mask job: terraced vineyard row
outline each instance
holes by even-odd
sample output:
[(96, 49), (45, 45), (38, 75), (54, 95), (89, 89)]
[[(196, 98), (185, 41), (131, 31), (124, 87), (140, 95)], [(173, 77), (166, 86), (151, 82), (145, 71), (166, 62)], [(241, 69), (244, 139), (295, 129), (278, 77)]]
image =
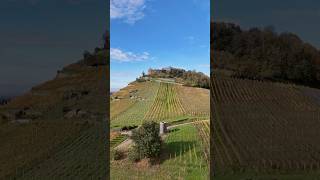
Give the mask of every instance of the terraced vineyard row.
[(101, 125), (91, 125), (87, 128), (82, 130), (77, 137), (72, 140), (60, 145), (59, 148), (53, 150), (48, 153), (47, 157), (36, 163), (30, 167), (28, 166), (22, 167), (6, 179), (21, 179), (25, 180), (40, 179), (46, 179), (50, 176), (50, 179), (106, 179), (105, 169), (103, 168), (107, 167), (106, 161), (102, 161), (101, 159), (106, 159), (105, 154), (106, 147), (105, 138), (105, 131)]
[(207, 89), (196, 88), (192, 87), (180, 86), (176, 86), (177, 91), (182, 104), (184, 109), (185, 109), (187, 114), (191, 116), (198, 116), (209, 117), (210, 115), (210, 103), (209, 98), (210, 100), (209, 94), (209, 90)]
[(197, 128), (198, 132), (201, 142), (201, 148), (203, 151), (204, 156), (206, 161), (209, 167), (210, 159), (210, 125), (209, 121), (199, 120), (199, 121), (195, 123), (195, 127)]
[[(111, 120), (111, 127), (120, 126), (138, 125), (141, 124), (144, 118), (150, 107), (154, 101), (158, 90), (160, 85), (156, 82), (149, 82), (145, 85), (148, 87), (141, 88), (138, 92), (137, 96), (141, 97), (138, 99), (130, 99), (130, 101), (134, 101), (134, 104), (129, 108), (123, 112), (119, 114), (112, 119)], [(122, 101), (124, 100), (119, 100)]]
[(147, 114), (145, 115), (144, 120), (152, 120), (157, 121), (162, 120), (166, 120), (180, 116), (185, 115), (186, 113), (177, 94), (175, 85), (168, 83), (160, 83), (160, 87), (159, 88), (155, 99)]
[(250, 171), (285, 172), (289, 171), (304, 172), (320, 169), (320, 145), (317, 141), (320, 135), (320, 105), (310, 97), (306, 96), (303, 92), (306, 88), (302, 87), (284, 84), (227, 78), (216, 76), (212, 76), (211, 81), (212, 88), (211, 95), (211, 104), (214, 143), (211, 145), (214, 150), (213, 159), (216, 174), (222, 174), (226, 172), (235, 171), (241, 172)]

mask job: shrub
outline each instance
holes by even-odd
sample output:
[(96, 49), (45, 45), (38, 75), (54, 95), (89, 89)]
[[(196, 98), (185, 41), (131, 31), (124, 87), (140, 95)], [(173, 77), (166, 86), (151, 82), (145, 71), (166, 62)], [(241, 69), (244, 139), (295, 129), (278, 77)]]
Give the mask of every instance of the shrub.
[(154, 158), (159, 157), (160, 153), (161, 145), (161, 139), (159, 135), (159, 126), (157, 123), (153, 122), (144, 122), (141, 127), (135, 130), (133, 130), (132, 137), (132, 138), (135, 143), (135, 144), (134, 148), (137, 153), (138, 151), (141, 156), (141, 158)]
[(114, 160), (118, 160), (122, 159), (124, 154), (123, 153), (122, 151), (116, 150), (113, 152), (113, 158)]
[(128, 153), (128, 159), (133, 162), (136, 162), (140, 160), (141, 158), (140, 154), (137, 149), (137, 147), (136, 149), (134, 145), (133, 148), (130, 149)]

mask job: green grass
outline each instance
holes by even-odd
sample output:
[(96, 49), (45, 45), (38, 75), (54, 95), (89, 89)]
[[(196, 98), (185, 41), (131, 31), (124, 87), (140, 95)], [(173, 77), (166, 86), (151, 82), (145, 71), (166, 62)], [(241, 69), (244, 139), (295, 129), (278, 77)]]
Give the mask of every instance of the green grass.
[(144, 99), (145, 100), (136, 101), (135, 104), (128, 109), (122, 113), (116, 116), (115, 118), (111, 119), (111, 123), (110, 128), (119, 127), (134, 125), (138, 125), (142, 124), (144, 118), (149, 109), (154, 101), (157, 91), (159, 87), (159, 83), (153, 82), (155, 83), (150, 83), (150, 87), (143, 89), (140, 93), (139, 91), (139, 96), (143, 97)]
[(208, 179), (208, 168), (204, 158), (202, 149), (201, 148), (200, 141), (197, 130), (193, 125), (184, 125), (173, 129), (172, 130), (165, 141), (165, 145), (166, 157), (170, 159), (164, 161), (163, 166), (168, 169), (174, 169), (175, 175), (179, 175), (185, 179)]
[(119, 163), (115, 161), (111, 161), (111, 179), (132, 179), (136, 178), (141, 179), (176, 179), (180, 178), (185, 179), (197, 179), (202, 180), (209, 179), (209, 172), (208, 167), (204, 158), (203, 153), (201, 147), (197, 129), (192, 125), (184, 125), (173, 129), (173, 131), (169, 133), (164, 142), (163, 148), (161, 156), (161, 161), (160, 165), (155, 165), (151, 167), (147, 168), (137, 168), (135, 164), (127, 161)]

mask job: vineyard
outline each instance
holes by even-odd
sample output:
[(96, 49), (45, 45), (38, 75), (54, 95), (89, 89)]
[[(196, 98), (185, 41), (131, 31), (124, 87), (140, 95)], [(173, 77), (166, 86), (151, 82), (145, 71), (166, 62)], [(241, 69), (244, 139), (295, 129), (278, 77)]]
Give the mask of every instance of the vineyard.
[(111, 141), (110, 150), (111, 152), (122, 142), (129, 137), (119, 134), (119, 128), (135, 125), (140, 125), (145, 121), (153, 121), (157, 122), (164, 121), (174, 124), (168, 133), (164, 137), (164, 141), (161, 157), (158, 164), (149, 166), (142, 162), (134, 163), (125, 158), (121, 160), (111, 160), (110, 166), (111, 168), (111, 179), (149, 179), (209, 179), (209, 162), (210, 156), (209, 151), (210, 147), (209, 142), (210, 137), (209, 118), (209, 91), (201, 88), (186, 87), (179, 84), (162, 80), (156, 80), (139, 83), (135, 82), (113, 94), (111, 98)]
[(168, 83), (160, 83), (160, 87), (159, 88), (154, 102), (150, 108), (150, 109), (144, 118), (146, 120), (151, 120), (156, 121), (163, 120), (167, 119), (167, 120), (184, 115), (186, 114), (184, 108), (183, 108), (179, 98), (178, 98), (175, 85)]
[[(85, 177), (89, 179), (101, 179), (106, 176), (103, 169), (107, 166), (105, 161), (100, 161), (101, 158), (105, 159), (105, 155), (104, 128), (99, 125), (95, 125), (77, 122), (66, 122), (60, 121), (56, 122), (37, 122), (20, 127), (1, 127), (2, 134), (0, 138), (3, 140), (8, 133), (16, 133), (16, 135), (9, 135), (12, 137), (10, 140), (2, 141), (3, 145), (1, 149), (1, 153), (6, 155), (5, 158), (0, 159), (1, 163), (1, 174), (0, 179), (45, 179), (49, 177), (53, 179), (64, 179), (68, 178), (75, 179), (80, 179)], [(12, 161), (5, 161), (10, 158)], [(2, 128), (11, 129), (9, 131)], [(15, 128), (14, 132), (11, 131)]]
[(106, 103), (107, 82), (105, 79), (107, 66), (99, 65), (94, 68), (82, 64), (76, 63), (66, 66), (60, 70), (55, 78), (33, 87), (30, 91), (15, 98), (6, 105), (0, 107), (0, 139), (1, 143), (0, 154), (0, 179), (21, 179), (25, 180), (32, 179), (106, 179), (107, 173), (107, 148), (106, 133), (107, 128), (106, 109)]
[(223, 177), (232, 174), (237, 177), (248, 178), (258, 174), (262, 175), (275, 174), (295, 174), (319, 172), (320, 168), (320, 147), (318, 140), (320, 133), (320, 103), (309, 94), (310, 88), (286, 84), (238, 79), (222, 77), (216, 75), (211, 78), (212, 89), (211, 93), (213, 134), (213, 143), (211, 147), (213, 148), (214, 172), (217, 177)]
[(189, 116), (194, 116), (209, 117), (210, 115), (210, 101), (207, 100), (211, 97), (209, 97), (209, 90), (207, 89), (197, 88), (193, 88), (182, 86), (177, 86), (177, 90), (179, 98), (181, 101), (183, 107)]
[[(149, 109), (149, 108), (154, 101), (157, 91), (159, 87), (159, 83), (151, 82), (147, 82), (149, 83), (139, 83), (135, 85), (133, 89), (128, 89), (132, 87), (128, 87), (121, 92), (121, 90), (118, 94), (114, 94), (117, 96), (120, 92), (124, 94), (121, 94), (124, 98), (120, 100), (112, 101), (111, 104), (111, 114), (115, 114), (111, 119), (111, 127), (125, 126), (141, 124), (144, 119), (145, 114), (146, 114)], [(113, 112), (116, 110), (115, 106), (122, 107), (120, 106), (127, 107), (127, 108), (121, 111), (118, 110), (118, 113), (116, 114)], [(131, 92), (135, 92), (134, 94), (128, 95)], [(130, 105), (128, 107), (128, 104), (132, 104)]]
[[(113, 97), (121, 97), (121, 99), (113, 99), (111, 102), (111, 128), (142, 124), (143, 121), (153, 120), (158, 122), (164, 120), (168, 122), (179, 120), (179, 119), (203, 117), (204, 119), (208, 119), (210, 114), (209, 91), (205, 89), (187, 87), (171, 83), (167, 83), (154, 81), (155, 82), (136, 83), (121, 90), (113, 95)], [(136, 93), (129, 93), (134, 92)]]

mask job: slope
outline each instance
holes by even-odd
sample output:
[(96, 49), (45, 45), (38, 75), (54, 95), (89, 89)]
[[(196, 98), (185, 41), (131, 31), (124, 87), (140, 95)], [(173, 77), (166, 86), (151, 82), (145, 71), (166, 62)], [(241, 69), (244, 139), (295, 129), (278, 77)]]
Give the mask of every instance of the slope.
[[(70, 177), (76, 178), (81, 176), (96, 179), (105, 179), (106, 175), (106, 152), (104, 148), (107, 142), (103, 140), (106, 136), (107, 124), (107, 76), (109, 69), (106, 62), (108, 52), (105, 50), (101, 50), (89, 58), (67, 66), (57, 73), (57, 76), (51, 80), (32, 88), (29, 92), (12, 100), (6, 105), (0, 107), (0, 137), (1, 141), (0, 156), (0, 179), (44, 179), (48, 177), (64, 179)], [(80, 160), (79, 157), (87, 157)]]
[(313, 173), (319, 172), (320, 164), (320, 159), (318, 139), (320, 132), (320, 107), (314, 96), (320, 96), (320, 94), (317, 90), (297, 85), (238, 79), (214, 75), (212, 78), (211, 105), (214, 143), (212, 144), (215, 173), (218, 178), (229, 177), (229, 179), (236, 178), (261, 178), (265, 175), (275, 175), (265, 177), (277, 177), (275, 174), (295, 175)]

